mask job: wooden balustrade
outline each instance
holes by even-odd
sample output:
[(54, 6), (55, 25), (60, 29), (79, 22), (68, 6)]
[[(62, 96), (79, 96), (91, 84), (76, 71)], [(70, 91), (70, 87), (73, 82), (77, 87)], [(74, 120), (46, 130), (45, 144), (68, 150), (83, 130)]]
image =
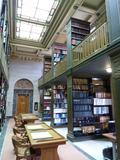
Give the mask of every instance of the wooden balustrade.
[(42, 83), (45, 83), (51, 80), (52, 78), (52, 72), (53, 72), (51, 68), (44, 76), (44, 82)]
[(64, 73), (67, 69), (67, 56), (65, 56), (64, 59), (57, 64), (54, 69), (54, 77), (56, 77)]
[(88, 36), (84, 41), (74, 48), (72, 53), (74, 54), (72, 56), (73, 60), (73, 67), (79, 64), (87, 59), (89, 59), (89, 58), (103, 50), (108, 44), (108, 36), (107, 27), (107, 23), (105, 23), (101, 26), (95, 31)]
[[(76, 66), (82, 62), (97, 54), (101, 51), (106, 48), (109, 42), (107, 28), (107, 23), (105, 23), (101, 26), (95, 31), (89, 35), (86, 39), (73, 49), (72, 54), (72, 63), (73, 67)], [(51, 80), (51, 79), (61, 75), (62, 74), (67, 70), (67, 55), (64, 59), (55, 66), (54, 65), (54, 70), (49, 70), (44, 76), (44, 80), (40, 80), (39, 83), (42, 82), (43, 84)]]

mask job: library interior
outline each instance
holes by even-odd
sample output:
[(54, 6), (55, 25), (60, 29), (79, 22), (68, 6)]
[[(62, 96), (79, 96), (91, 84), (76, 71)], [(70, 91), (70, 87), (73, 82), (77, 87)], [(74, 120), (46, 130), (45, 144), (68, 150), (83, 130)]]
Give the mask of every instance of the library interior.
[(96, 160), (120, 160), (120, 0), (30, 0), (0, 0), (0, 160), (21, 160), (25, 159), (30, 160)]

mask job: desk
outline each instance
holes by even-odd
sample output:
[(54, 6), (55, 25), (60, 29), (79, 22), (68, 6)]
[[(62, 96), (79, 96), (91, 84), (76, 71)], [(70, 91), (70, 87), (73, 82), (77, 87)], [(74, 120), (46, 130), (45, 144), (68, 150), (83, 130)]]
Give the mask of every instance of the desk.
[[(46, 129), (41, 129), (36, 131), (32, 131), (28, 129), (28, 125), (25, 125), (26, 130), (30, 141), (31, 145), (34, 149), (40, 149), (41, 153), (41, 157), (40, 160), (59, 160), (59, 155), (58, 157), (57, 149), (59, 145), (64, 144), (66, 143), (66, 139), (58, 133), (52, 128), (50, 127), (51, 128), (44, 130)], [(43, 133), (43, 135), (46, 133), (50, 134), (51, 136), (50, 138), (38, 139), (37, 138), (35, 139), (34, 140), (32, 134), (34, 133)]]
[(107, 138), (112, 142), (113, 154), (113, 160), (116, 160), (116, 135), (115, 137), (114, 133), (106, 133), (102, 135)]
[(26, 123), (34, 123), (34, 121), (39, 119), (37, 116), (31, 113), (27, 113), (25, 114), (20, 114), (22, 121)]

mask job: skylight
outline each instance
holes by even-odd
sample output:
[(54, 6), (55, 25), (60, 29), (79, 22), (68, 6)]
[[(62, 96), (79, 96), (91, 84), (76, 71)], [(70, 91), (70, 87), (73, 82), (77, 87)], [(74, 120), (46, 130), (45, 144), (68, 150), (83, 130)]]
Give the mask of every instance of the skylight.
[(54, 15), (55, 9), (56, 9), (58, 5), (60, 0), (16, 0), (17, 4), (16, 21), (16, 37), (18, 38), (30, 40), (36, 41), (40, 41), (46, 30), (51, 20), (53, 15)]

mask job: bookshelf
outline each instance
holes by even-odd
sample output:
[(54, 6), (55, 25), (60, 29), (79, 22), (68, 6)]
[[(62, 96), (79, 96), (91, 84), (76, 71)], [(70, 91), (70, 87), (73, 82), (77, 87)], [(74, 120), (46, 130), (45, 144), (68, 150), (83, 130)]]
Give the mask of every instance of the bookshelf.
[(90, 23), (86, 21), (81, 20), (73, 18), (71, 18), (71, 40), (72, 48), (76, 46), (76, 45), (82, 41), (83, 41), (83, 40), (86, 36), (90, 34)]
[[(79, 132), (79, 136), (83, 134), (82, 132), (82, 128), (86, 126), (91, 125), (91, 121), (93, 120), (92, 105), (92, 98), (93, 98), (91, 94), (90, 93), (89, 79), (85, 78), (84, 79), (80, 78), (73, 78), (73, 93), (72, 91), (73, 99), (73, 113), (74, 119), (73, 117), (74, 121), (73, 124), (74, 130), (73, 128), (74, 132), (73, 130), (75, 136), (77, 136)], [(78, 126), (79, 130), (78, 132), (77, 128)]]
[(64, 55), (67, 55), (67, 48), (65, 44), (55, 43), (53, 46), (53, 65), (55, 65), (62, 60), (64, 60), (62, 59), (66, 56)]
[(0, 75), (0, 132), (3, 126), (5, 121), (6, 107), (6, 100), (7, 90), (7, 86), (6, 81), (2, 73)]
[(73, 103), (73, 132), (75, 137), (86, 136), (97, 135), (101, 135), (102, 133), (109, 132), (109, 121), (112, 120), (112, 101), (111, 97), (110, 88), (108, 80), (103, 80), (99, 78), (98, 78), (95, 80), (91, 78), (73, 78), (73, 93), (72, 91)]
[(52, 65), (52, 57), (50, 56), (44, 56), (44, 61), (43, 74), (45, 74), (51, 69)]
[(93, 101), (93, 112), (94, 116), (96, 116), (99, 123), (98, 122), (98, 126), (97, 124), (96, 127), (100, 133), (103, 132), (109, 132), (108, 123), (111, 119), (112, 121), (112, 102), (110, 90), (110, 86), (109, 85), (107, 85), (111, 83), (107, 80), (105, 80), (98, 78), (100, 79), (92, 79), (92, 88), (94, 96)]
[(41, 95), (41, 104), (42, 112), (41, 110), (42, 114), (42, 120), (51, 120), (51, 102), (52, 104), (51, 100), (52, 98), (51, 91), (52, 93), (51, 88), (48, 89), (44, 89)]
[(54, 85), (53, 88), (53, 125), (56, 126), (65, 126), (67, 123), (67, 95), (66, 86), (64, 85)]

